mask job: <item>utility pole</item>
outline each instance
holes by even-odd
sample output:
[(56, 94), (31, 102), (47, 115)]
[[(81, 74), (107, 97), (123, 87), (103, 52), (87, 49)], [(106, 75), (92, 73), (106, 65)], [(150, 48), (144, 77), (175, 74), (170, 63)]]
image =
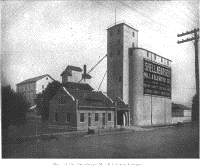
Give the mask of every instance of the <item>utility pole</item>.
[[(195, 55), (195, 70), (196, 86), (196, 93), (198, 97), (199, 95), (199, 67), (198, 52), (198, 48), (199, 36), (197, 32), (199, 32), (199, 28), (188, 32), (188, 31), (184, 33), (176, 35), (178, 36), (176, 37), (179, 37), (187, 35), (193, 34), (193, 37), (192, 38), (188, 38), (181, 41), (177, 41), (178, 44), (190, 41), (193, 41), (194, 39)], [(197, 110), (199, 111), (199, 105)]]

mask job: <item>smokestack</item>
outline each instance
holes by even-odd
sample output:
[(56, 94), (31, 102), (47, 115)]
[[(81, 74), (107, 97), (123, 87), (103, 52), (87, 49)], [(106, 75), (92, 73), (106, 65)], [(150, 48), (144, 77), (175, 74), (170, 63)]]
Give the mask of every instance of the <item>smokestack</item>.
[(85, 64), (83, 68), (84, 70), (84, 75), (86, 75), (86, 66)]

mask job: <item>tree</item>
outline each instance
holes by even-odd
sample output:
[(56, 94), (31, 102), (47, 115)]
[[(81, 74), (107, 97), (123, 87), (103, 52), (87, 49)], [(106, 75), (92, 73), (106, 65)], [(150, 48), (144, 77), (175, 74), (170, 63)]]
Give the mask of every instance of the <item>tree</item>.
[(61, 83), (57, 81), (52, 81), (54, 82), (49, 83), (45, 90), (41, 93), (43, 94), (38, 94), (36, 99), (36, 103), (40, 114), (41, 116), (42, 121), (44, 121), (48, 120), (49, 116), (49, 103), (53, 98), (60, 88), (61, 87)]
[(23, 95), (19, 93), (17, 93), (13, 90), (12, 90), (10, 86), (3, 86), (1, 87), (2, 97), (2, 127), (3, 129), (7, 129), (11, 124), (18, 127), (22, 126), (26, 124), (26, 117), (29, 106), (29, 103)]
[(198, 123), (199, 119), (199, 95), (197, 94), (195, 94), (194, 98), (193, 96), (192, 105), (192, 121), (197, 121)]

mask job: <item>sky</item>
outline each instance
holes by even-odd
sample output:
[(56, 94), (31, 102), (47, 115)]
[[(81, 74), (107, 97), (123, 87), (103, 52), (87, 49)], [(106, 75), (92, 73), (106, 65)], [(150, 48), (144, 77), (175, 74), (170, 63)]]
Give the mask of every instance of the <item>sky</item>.
[[(199, 1), (28, 1), (6, 1), (1, 4), (1, 78), (2, 84), (10, 84), (15, 90), (16, 84), (26, 79), (45, 74), (48, 74), (56, 80), (61, 81), (60, 75), (67, 65), (72, 65), (82, 67), (86, 63), (88, 72), (107, 52), (107, 28), (115, 23), (115, 8), (116, 10), (116, 23), (126, 22), (139, 31), (138, 46), (146, 49), (172, 60), (172, 102), (184, 104), (191, 107), (192, 99), (196, 91), (195, 88), (194, 44), (191, 42), (177, 44), (178, 41), (192, 36), (177, 37), (177, 34), (192, 30), (199, 27)], [(107, 60), (105, 59), (89, 74), (93, 77), (91, 84), (94, 89), (97, 90), (107, 69)], [(106, 76), (99, 90), (106, 92), (106, 85), (107, 79)]]

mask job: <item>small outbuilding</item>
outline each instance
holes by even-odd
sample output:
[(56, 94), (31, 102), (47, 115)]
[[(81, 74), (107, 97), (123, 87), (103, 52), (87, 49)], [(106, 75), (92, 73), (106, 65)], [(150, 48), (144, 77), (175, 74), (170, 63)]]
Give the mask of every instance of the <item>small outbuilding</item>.
[(175, 124), (179, 122), (191, 122), (191, 108), (184, 106), (184, 105), (172, 103), (172, 123)]

